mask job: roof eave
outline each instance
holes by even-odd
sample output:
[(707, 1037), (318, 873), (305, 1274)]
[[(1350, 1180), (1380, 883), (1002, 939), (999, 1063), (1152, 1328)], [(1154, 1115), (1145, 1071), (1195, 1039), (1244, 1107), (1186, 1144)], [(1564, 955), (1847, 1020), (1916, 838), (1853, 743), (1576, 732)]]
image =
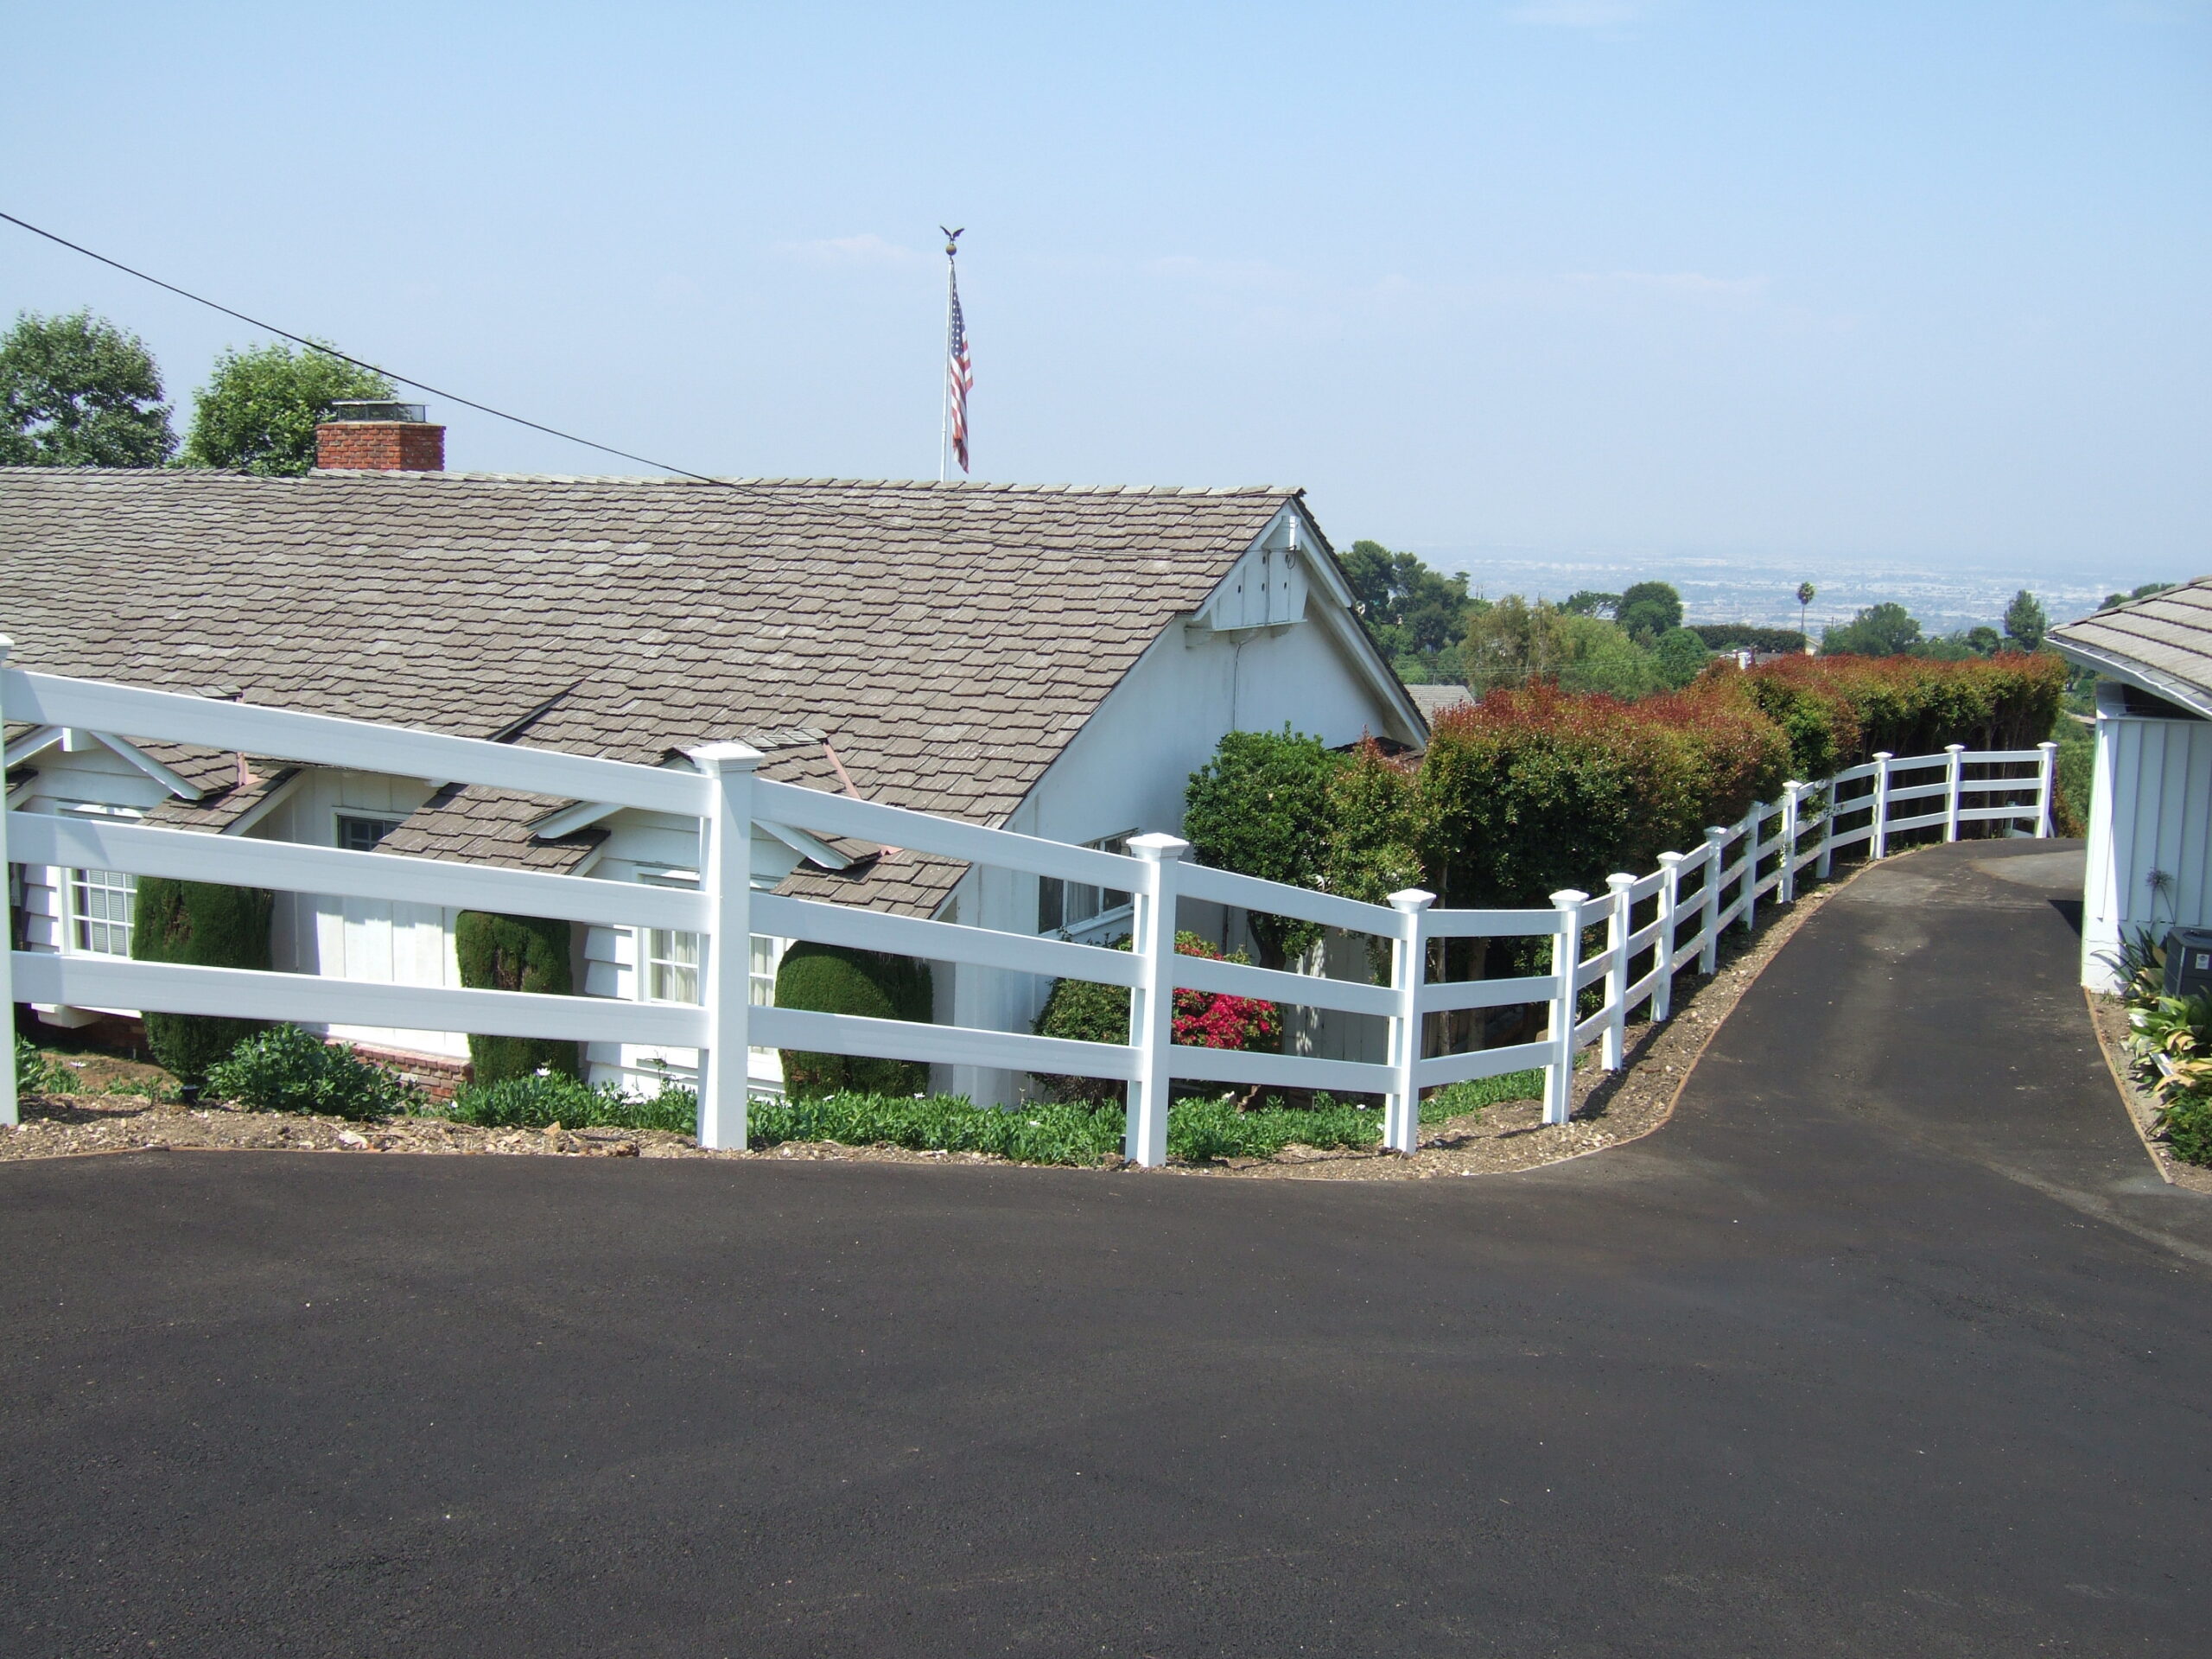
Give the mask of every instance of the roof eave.
[(2069, 660), (2126, 683), (2189, 709), (2208, 720), (2212, 720), (2212, 692), (2139, 662), (2097, 647), (2088, 646), (2055, 632), (2049, 636), (2050, 643)]

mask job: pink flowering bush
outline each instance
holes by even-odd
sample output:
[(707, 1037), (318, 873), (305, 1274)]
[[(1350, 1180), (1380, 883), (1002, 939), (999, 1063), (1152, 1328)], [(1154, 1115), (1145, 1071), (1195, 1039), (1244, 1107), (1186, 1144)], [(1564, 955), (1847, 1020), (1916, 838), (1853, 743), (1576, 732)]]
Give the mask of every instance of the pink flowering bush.
[[(1265, 1001), (1184, 988), (1175, 992), (1172, 1029), (1174, 1042), (1189, 1046), (1265, 1052), (1277, 1048), (1283, 1031), (1280, 1007)], [(1124, 1045), (1129, 1038), (1130, 992), (1125, 988), (1073, 979), (1056, 981), (1033, 1028), (1039, 1035)], [(1098, 1103), (1120, 1096), (1125, 1086), (1109, 1080), (1039, 1073), (1037, 1080), (1056, 1100)], [(1196, 934), (1185, 931), (1177, 936), (1177, 952), (1216, 960), (1248, 961), (1242, 952), (1226, 954)], [(1115, 942), (1115, 949), (1128, 949), (1127, 938)]]

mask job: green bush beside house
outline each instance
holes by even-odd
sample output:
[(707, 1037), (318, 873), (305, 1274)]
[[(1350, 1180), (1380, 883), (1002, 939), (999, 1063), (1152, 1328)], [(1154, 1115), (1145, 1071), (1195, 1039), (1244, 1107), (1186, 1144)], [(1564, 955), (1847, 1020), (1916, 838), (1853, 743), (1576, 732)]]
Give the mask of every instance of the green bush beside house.
[[(142, 875), (133, 900), (132, 957), (141, 961), (230, 969), (266, 970), (271, 966), (270, 931), (274, 894), (266, 891)], [(149, 1046), (156, 1061), (187, 1084), (197, 1084), (241, 1041), (267, 1029), (269, 1022), (257, 1020), (148, 1012), (144, 1016)]]
[[(455, 949), (463, 987), (562, 995), (573, 994), (571, 923), (464, 910), (455, 919)], [(481, 1085), (533, 1075), (542, 1069), (569, 1077), (582, 1077), (579, 1045), (569, 1040), (473, 1034), (468, 1037), (474, 1081)]]
[[(801, 941), (790, 946), (779, 965), (775, 983), (775, 1003), (778, 1007), (921, 1022), (932, 1019), (934, 997), (931, 971), (927, 963), (899, 956)], [(929, 1066), (918, 1062), (783, 1050), (781, 1056), (786, 1095), (797, 1100), (846, 1093), (909, 1096), (928, 1090)]]

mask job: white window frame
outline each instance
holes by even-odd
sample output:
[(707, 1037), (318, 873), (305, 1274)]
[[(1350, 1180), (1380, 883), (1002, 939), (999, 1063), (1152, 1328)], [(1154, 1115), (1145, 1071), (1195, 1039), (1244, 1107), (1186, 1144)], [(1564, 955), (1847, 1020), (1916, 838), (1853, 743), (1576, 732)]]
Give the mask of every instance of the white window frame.
[[(635, 930), (639, 956), (638, 971), (639, 1001), (697, 1006), (700, 1002), (703, 966), (701, 934), (672, 930), (642, 928)], [(688, 972), (691, 983), (690, 995), (678, 996), (660, 995), (659, 975), (664, 969), (671, 978)]]
[[(137, 877), (130, 873), (70, 868), (63, 869), (67, 925), (63, 932), (67, 954), (126, 958), (131, 955)], [(111, 916), (95, 916), (86, 913), (86, 900), (88, 892), (124, 896), (124, 919), (117, 922)], [(111, 930), (120, 933), (122, 948), (116, 950), (86, 942), (94, 929)], [(107, 880), (94, 882), (96, 877)]]
[[(1094, 933), (1133, 917), (1133, 895), (1127, 892), (1039, 876), (1038, 933), (1071, 937)], [(1083, 843), (1090, 849), (1127, 855), (1128, 842), (1141, 831), (1135, 829)]]
[(377, 838), (378, 843), (403, 824), (409, 814), (403, 812), (396, 814), (388, 810), (373, 810), (340, 806), (333, 810), (333, 846), (342, 850), (376, 850), (374, 845), (368, 849), (349, 848), (346, 835), (347, 822), (377, 823), (387, 826)]

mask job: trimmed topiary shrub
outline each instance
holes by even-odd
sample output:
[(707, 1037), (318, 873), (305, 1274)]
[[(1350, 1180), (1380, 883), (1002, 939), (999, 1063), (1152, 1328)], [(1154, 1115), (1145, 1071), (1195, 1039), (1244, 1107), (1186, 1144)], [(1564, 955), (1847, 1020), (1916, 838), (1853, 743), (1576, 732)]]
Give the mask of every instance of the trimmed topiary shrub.
[[(910, 957), (800, 941), (789, 947), (779, 965), (775, 982), (775, 1005), (781, 1007), (927, 1023), (933, 1014), (933, 986), (930, 964)], [(785, 1094), (798, 1100), (844, 1093), (884, 1096), (912, 1096), (928, 1090), (929, 1066), (917, 1062), (782, 1050)]]
[[(571, 925), (567, 921), (464, 911), (456, 917), (455, 942), (461, 979), (464, 987), (555, 995), (572, 994)], [(532, 1076), (542, 1069), (571, 1078), (582, 1077), (578, 1044), (570, 1040), (471, 1034), (468, 1038), (474, 1082), (485, 1084)]]
[[(270, 966), (270, 927), (274, 897), (270, 891), (143, 876), (138, 878), (133, 911), (132, 957), (140, 961), (266, 971)], [(269, 1027), (265, 1020), (149, 1012), (143, 1016), (150, 1050), (157, 1061), (187, 1084), (197, 1084), (241, 1041)]]
[(208, 1068), (207, 1084), (221, 1098), (251, 1110), (323, 1115), (356, 1120), (408, 1112), (423, 1102), (422, 1091), (395, 1072), (358, 1058), (349, 1045), (328, 1042), (293, 1025), (278, 1025), (246, 1039), (226, 1058)]

